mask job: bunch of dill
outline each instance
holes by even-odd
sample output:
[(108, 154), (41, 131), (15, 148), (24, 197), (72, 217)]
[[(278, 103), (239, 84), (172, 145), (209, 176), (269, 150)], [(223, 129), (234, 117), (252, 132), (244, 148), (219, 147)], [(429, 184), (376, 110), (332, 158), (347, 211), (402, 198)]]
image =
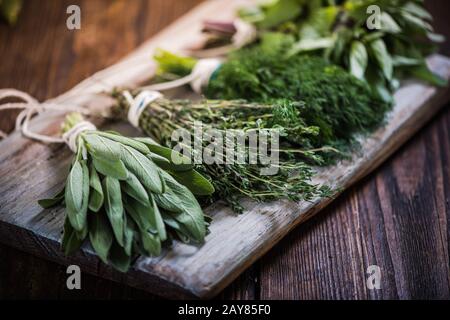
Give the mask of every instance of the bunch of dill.
[[(316, 126), (319, 130), (319, 134), (309, 140), (314, 147), (321, 147), (325, 145), (344, 148), (351, 144), (355, 133), (362, 133), (370, 131), (382, 122), (386, 111), (390, 109), (391, 105), (381, 99), (369, 88), (367, 84), (351, 75), (338, 66), (329, 63), (321, 58), (302, 55), (286, 56), (286, 48), (289, 44), (281, 42), (277, 45), (270, 46), (263, 44), (240, 50), (232, 54), (226, 62), (216, 72), (210, 82), (206, 92), (207, 98), (228, 99), (243, 99), (265, 103), (270, 103), (281, 98), (297, 102), (297, 114), (284, 114), (285, 122), (298, 117), (302, 118), (306, 126)], [(291, 142), (303, 144), (302, 140), (290, 137)]]

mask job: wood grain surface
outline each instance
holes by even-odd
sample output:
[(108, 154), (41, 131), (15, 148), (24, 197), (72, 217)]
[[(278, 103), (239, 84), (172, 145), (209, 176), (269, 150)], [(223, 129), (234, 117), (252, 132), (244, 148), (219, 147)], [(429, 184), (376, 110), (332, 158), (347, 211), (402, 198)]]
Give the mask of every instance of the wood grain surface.
[[(296, 229), (291, 234), (227, 288), (220, 296), (224, 298), (343, 298), (449, 298), (449, 282), (448, 226), (449, 218), (449, 132), (450, 116), (447, 107), (432, 123), (372, 176), (347, 192), (334, 204), (319, 216)], [(0, 26), (0, 56), (3, 61), (14, 61), (0, 66), (0, 87), (10, 86), (27, 90), (41, 99), (57, 95), (96, 71), (114, 62), (198, 1), (121, 1), (113, 2), (95, 0), (80, 2), (85, 16), (82, 31), (71, 33), (65, 29), (65, 12), (68, 2), (30, 1), (21, 17), (24, 21), (12, 31)], [(114, 283), (83, 274), (83, 291), (73, 292), (65, 289), (66, 269), (7, 247), (0, 246), (0, 296), (7, 298), (27, 297), (36, 298), (48, 297), (149, 298), (148, 294)], [(378, 264), (383, 270), (382, 290), (367, 290), (365, 284), (365, 268), (371, 264)], [(1, 116), (2, 129), (11, 124), (11, 118)], [(47, 18), (40, 21), (31, 18), (39, 11)]]

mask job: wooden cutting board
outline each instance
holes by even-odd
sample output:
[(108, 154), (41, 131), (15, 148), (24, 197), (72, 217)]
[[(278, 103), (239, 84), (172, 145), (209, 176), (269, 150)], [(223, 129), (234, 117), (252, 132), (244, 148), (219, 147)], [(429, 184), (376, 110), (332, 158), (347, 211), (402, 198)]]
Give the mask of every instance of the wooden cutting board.
[[(72, 155), (66, 146), (60, 145), (46, 145), (25, 139), (17, 132), (0, 142), (0, 242), (63, 264), (78, 264), (82, 271), (117, 281), (167, 297), (193, 297), (208, 298), (214, 296), (297, 225), (312, 216), (333, 200), (322, 199), (312, 203), (295, 203), (284, 201), (261, 204), (245, 201), (246, 213), (236, 216), (219, 202), (205, 210), (214, 217), (210, 232), (204, 245), (197, 247), (176, 243), (172, 249), (155, 258), (139, 258), (128, 273), (122, 274), (104, 265), (88, 247), (71, 257), (65, 257), (59, 249), (64, 212), (61, 208), (42, 210), (35, 200), (51, 196), (60, 189), (65, 180)], [(362, 139), (362, 147), (352, 159), (322, 170), (316, 175), (317, 182), (326, 183), (342, 191), (373, 170), (427, 122), (450, 97), (450, 90), (446, 88), (439, 89), (416, 82), (408, 82), (395, 94), (396, 106), (387, 117), (387, 123), (368, 138)], [(67, 93), (51, 100), (56, 103), (86, 104), (100, 106), (108, 102), (97, 96), (87, 96), (86, 93), (96, 93), (114, 86), (121, 86), (140, 82), (148, 78), (154, 70), (154, 65), (149, 58), (156, 47), (179, 51), (195, 41), (198, 36), (202, 20), (210, 18), (225, 20), (233, 16), (235, 8), (248, 2), (243, 0), (217, 0), (204, 3), (163, 31), (119, 63), (94, 75)], [(50, 117), (43, 114), (32, 121), (32, 129), (48, 133), (57, 133), (62, 117)], [(429, 59), (431, 68), (445, 78), (450, 79), (450, 60), (441, 56), (434, 56)], [(115, 124), (115, 129), (124, 132), (133, 132), (127, 124)]]

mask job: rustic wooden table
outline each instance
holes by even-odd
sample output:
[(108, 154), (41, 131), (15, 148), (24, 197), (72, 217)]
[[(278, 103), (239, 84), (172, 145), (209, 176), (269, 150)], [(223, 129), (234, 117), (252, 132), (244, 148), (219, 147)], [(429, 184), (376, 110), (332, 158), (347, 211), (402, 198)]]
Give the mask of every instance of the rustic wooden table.
[[(339, 197), (334, 203), (313, 219), (297, 228), (221, 293), (219, 299), (369, 299), (450, 298), (449, 242), (450, 237), (450, 111), (447, 105), (427, 126), (375, 172)], [(202, 0), (138, 0), (116, 1), (99, 0), (69, 1), (32, 1), (27, 1), (18, 25), (13, 28), (0, 24), (0, 88), (11, 87), (27, 91), (39, 99), (50, 98), (67, 90), (96, 71), (113, 64), (159, 30), (183, 14)], [(154, 299), (153, 295), (83, 273), (82, 290), (66, 290), (66, 268), (0, 244), (0, 298), (95, 298)], [(428, 0), (427, 5), (435, 12), (437, 30), (444, 33), (449, 29), (445, 15), (450, 6), (446, 1)], [(65, 23), (67, 5), (78, 3), (82, 9), (82, 30), (68, 31)], [(378, 265), (381, 269), (381, 290), (368, 290), (366, 284), (368, 265)], [(14, 113), (0, 115), (0, 128), (7, 131), (12, 128)], [(445, 53), (450, 54), (449, 42), (442, 47)]]

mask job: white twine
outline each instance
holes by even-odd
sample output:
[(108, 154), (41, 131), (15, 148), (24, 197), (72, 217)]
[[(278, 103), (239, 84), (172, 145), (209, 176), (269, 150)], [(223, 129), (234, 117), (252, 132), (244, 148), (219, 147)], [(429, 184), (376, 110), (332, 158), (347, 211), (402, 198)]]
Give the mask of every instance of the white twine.
[(152, 85), (144, 86), (139, 89), (144, 90), (163, 91), (180, 87), (189, 83), (191, 87), (196, 93), (201, 93), (202, 89), (207, 86), (212, 75), (218, 68), (222, 64), (221, 59), (211, 58), (209, 59), (200, 59), (195, 65), (191, 73), (188, 75), (179, 79), (162, 83)]
[(122, 94), (125, 98), (129, 105), (128, 120), (134, 127), (139, 128), (139, 119), (146, 106), (154, 101), (159, 98), (163, 96), (162, 94), (156, 91), (142, 90), (134, 99), (129, 91), (123, 91)]
[(72, 151), (72, 152), (76, 153), (78, 145), (77, 144), (78, 138), (81, 133), (85, 131), (93, 131), (97, 130), (96, 126), (90, 122), (86, 121), (81, 121), (75, 125), (69, 130), (62, 135), (62, 139), (69, 147)]
[[(85, 121), (79, 123), (61, 137), (44, 135), (33, 132), (29, 127), (29, 123), (34, 115), (39, 114), (45, 111), (73, 111), (80, 112), (84, 114), (89, 114), (86, 109), (76, 106), (64, 104), (40, 103), (34, 98), (27, 93), (14, 89), (0, 89), (0, 100), (8, 98), (17, 98), (23, 101), (21, 102), (16, 102), (0, 104), (0, 111), (16, 109), (22, 110), (16, 118), (15, 127), (15, 131), (21, 131), (24, 136), (31, 139), (47, 143), (66, 143), (74, 153), (77, 148), (76, 143), (78, 135), (83, 131), (88, 130), (96, 130), (94, 125)], [(0, 136), (3, 138), (7, 137), (6, 133), (0, 131)]]

